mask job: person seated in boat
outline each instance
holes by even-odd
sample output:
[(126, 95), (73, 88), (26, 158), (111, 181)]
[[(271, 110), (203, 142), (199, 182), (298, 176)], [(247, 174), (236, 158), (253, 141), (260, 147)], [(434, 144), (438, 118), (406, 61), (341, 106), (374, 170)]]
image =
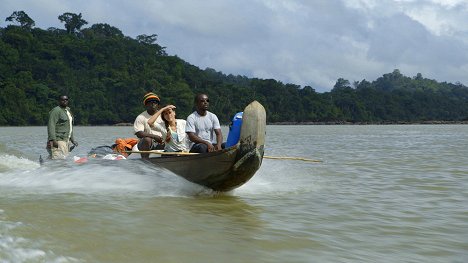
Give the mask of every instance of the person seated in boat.
[[(137, 145), (139, 151), (147, 151), (159, 149), (164, 149), (164, 144), (161, 132), (155, 129), (150, 127), (147, 122), (159, 109), (160, 99), (155, 93), (150, 92), (145, 94), (143, 98), (143, 103), (147, 109), (137, 116), (134, 122), (134, 127), (135, 135), (140, 139)], [(149, 158), (149, 153), (141, 153), (141, 158)], [(157, 118), (155, 122), (162, 122), (161, 118)]]
[[(154, 128), (162, 133), (162, 138), (164, 139), (165, 145), (164, 150), (168, 152), (189, 152), (189, 142), (186, 132), (185, 134), (186, 125), (186, 121), (182, 119), (176, 119), (176, 114), (175, 109), (177, 108), (173, 105), (168, 105), (158, 110), (153, 116), (148, 119), (148, 125), (153, 128)], [(155, 121), (161, 116), (163, 123), (159, 123)]]
[(217, 151), (223, 149), (223, 138), (219, 121), (216, 115), (208, 110), (209, 106), (209, 99), (207, 94), (197, 94), (194, 99), (196, 110), (188, 116), (185, 130), (191, 142), (190, 152), (197, 153), (203, 153)]

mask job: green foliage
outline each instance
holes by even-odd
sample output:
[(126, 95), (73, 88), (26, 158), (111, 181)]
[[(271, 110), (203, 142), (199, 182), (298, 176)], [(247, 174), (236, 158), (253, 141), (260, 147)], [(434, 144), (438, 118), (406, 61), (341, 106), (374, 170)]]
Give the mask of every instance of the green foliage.
[(257, 100), (266, 107), (268, 122), (369, 122), (373, 123), (405, 121), (409, 122), (439, 120), (453, 121), (468, 120), (468, 88), (461, 84), (441, 83), (424, 77), (419, 73), (413, 78), (402, 75), (398, 69), (373, 81), (355, 81), (352, 85), (347, 79), (339, 78), (330, 92), (318, 93), (310, 86), (302, 87), (292, 84), (285, 84), (272, 79), (249, 78), (242, 76), (226, 75), (211, 68), (203, 70), (175, 56), (166, 55), (165, 48), (157, 44), (157, 35), (141, 35), (134, 39), (124, 36), (119, 29), (107, 24), (95, 24), (88, 28), (81, 28), (88, 23), (79, 15), (68, 13), (59, 16), (59, 20), (65, 23), (66, 30), (51, 28), (45, 30), (36, 28), (23, 11), (12, 13), (6, 20), (21, 26), (10, 25), (0, 30), (0, 125), (46, 125), (48, 113), (56, 104), (56, 98), (61, 94), (69, 94), (71, 107), (75, 115), (76, 123), (80, 125), (109, 125), (122, 122), (131, 124), (137, 115), (143, 111), (142, 98), (146, 92), (152, 91), (160, 95), (163, 104), (175, 104), (179, 118), (186, 118), (193, 110), (193, 98), (198, 92), (210, 95), (211, 111), (216, 113), (222, 123), (229, 123), (235, 113), (241, 111), (250, 101)]
[(67, 33), (71, 34), (75, 34), (79, 32), (82, 26), (89, 23), (83, 19), (82, 20), (82, 15), (81, 13), (77, 15), (77, 14), (67, 12), (57, 17), (61, 21), (59, 22), (65, 23), (65, 26)]
[(34, 20), (29, 17), (24, 11), (16, 11), (12, 13), (12, 15), (6, 18), (5, 21), (14, 22), (18, 23), (23, 29), (25, 29), (30, 30), (33, 26), (34, 28), (35, 24)]

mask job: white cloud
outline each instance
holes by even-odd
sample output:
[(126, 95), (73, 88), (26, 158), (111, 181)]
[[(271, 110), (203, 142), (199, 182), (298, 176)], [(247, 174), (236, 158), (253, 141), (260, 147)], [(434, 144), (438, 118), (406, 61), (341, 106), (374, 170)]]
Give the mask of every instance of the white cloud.
[(41, 28), (55, 27), (64, 28), (56, 17), (65, 12), (82, 13), (84, 19), (91, 25), (95, 23), (107, 23), (122, 30), (124, 34), (134, 37), (141, 34), (157, 34), (159, 43), (167, 48), (168, 53), (175, 55), (201, 68), (210, 67), (227, 74), (238, 74), (261, 78), (272, 78), (287, 83), (312, 86), (319, 91), (331, 90), (337, 78), (345, 78), (351, 81), (366, 79), (371, 81), (398, 68), (404, 75), (413, 76), (420, 72), (426, 77), (442, 81), (468, 83), (468, 27), (468, 1), (456, 0), (320, 0), (316, 1), (300, 0), (207, 0), (203, 1), (175, 0), (170, 1), (156, 0), (127, 1), (123, 0), (107, 1), (103, 0), (87, 1), (55, 0), (0, 0), (0, 22), (14, 11), (23, 10), (31, 16)]

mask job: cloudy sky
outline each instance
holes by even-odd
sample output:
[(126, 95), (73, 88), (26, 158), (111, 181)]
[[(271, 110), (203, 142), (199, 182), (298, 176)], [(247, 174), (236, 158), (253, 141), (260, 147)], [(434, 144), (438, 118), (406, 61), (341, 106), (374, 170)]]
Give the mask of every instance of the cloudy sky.
[(158, 44), (166, 47), (168, 54), (178, 56), (186, 61), (203, 69), (209, 67), (227, 74), (261, 78), (272, 78), (282, 82), (312, 87), (321, 92), (330, 90), (338, 78), (344, 78), (351, 82), (366, 79), (371, 81), (398, 68), (404, 75), (412, 77), (420, 72), (426, 78), (468, 85), (468, 0), (91, 0), (0, 0), (0, 28), (9, 24), (4, 20), (15, 11), (24, 10), (35, 22), (37, 27), (45, 29), (51, 27), (64, 28), (57, 17), (65, 12), (80, 13), (89, 24), (106, 23), (119, 28), (126, 35), (132, 37), (143, 34), (158, 34)]

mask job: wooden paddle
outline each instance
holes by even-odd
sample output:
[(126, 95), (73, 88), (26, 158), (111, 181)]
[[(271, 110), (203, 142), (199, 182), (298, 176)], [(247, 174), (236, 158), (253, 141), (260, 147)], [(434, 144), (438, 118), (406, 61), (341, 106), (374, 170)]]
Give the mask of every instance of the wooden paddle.
[[(164, 155), (196, 155), (200, 153), (180, 152), (169, 152), (157, 151), (152, 150), (154, 151), (124, 151), (127, 153), (146, 153)], [(300, 157), (291, 157), (263, 156), (263, 158), (268, 159), (288, 160), (294, 160), (310, 162), (323, 162), (320, 160), (316, 160)]]
[(264, 154), (263, 158), (267, 159), (271, 159), (288, 160), (296, 160), (310, 162), (323, 162), (320, 160), (316, 160), (300, 157), (283, 157), (269, 156), (265, 156)]
[(155, 150), (157, 151), (124, 151), (127, 153), (148, 153), (152, 154), (167, 155), (195, 155), (199, 153), (182, 152), (167, 152), (159, 151)]

